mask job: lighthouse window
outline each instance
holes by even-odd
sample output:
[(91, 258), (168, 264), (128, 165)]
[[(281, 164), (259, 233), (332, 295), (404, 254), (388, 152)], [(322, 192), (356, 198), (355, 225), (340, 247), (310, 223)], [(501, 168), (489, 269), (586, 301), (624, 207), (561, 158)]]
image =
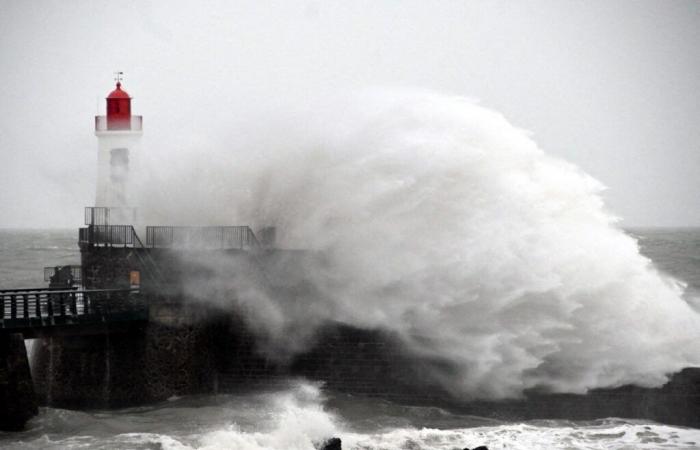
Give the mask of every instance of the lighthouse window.
[(113, 114), (118, 114), (120, 109), (119, 106), (119, 102), (115, 101), (108, 101), (108, 113)]
[(113, 183), (120, 183), (126, 180), (128, 172), (128, 165), (129, 161), (128, 156), (128, 148), (115, 148), (110, 151), (110, 178)]
[(116, 148), (111, 150), (110, 155), (111, 155), (110, 160), (110, 166), (127, 166), (129, 161), (128, 158), (128, 148)]

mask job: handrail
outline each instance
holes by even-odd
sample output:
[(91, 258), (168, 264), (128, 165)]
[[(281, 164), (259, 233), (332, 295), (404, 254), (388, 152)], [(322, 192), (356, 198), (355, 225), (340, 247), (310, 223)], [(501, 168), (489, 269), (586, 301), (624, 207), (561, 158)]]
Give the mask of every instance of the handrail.
[(100, 289), (72, 289), (56, 290), (44, 287), (39, 289), (33, 289), (29, 288), (25, 289), (4, 289), (0, 290), (0, 296), (4, 296), (6, 292), (18, 293), (16, 292), (57, 294), (74, 293), (103, 293), (112, 292), (116, 293), (120, 292), (127, 293), (137, 293), (141, 290), (138, 288), (122, 288)]
[(259, 247), (259, 243), (252, 230), (249, 226), (146, 226), (146, 246), (152, 248), (185, 248), (196, 249), (200, 248), (219, 249), (240, 249), (254, 247)]
[(86, 226), (91, 225), (108, 225), (129, 224), (134, 221), (137, 209), (133, 207), (84, 207), (84, 223)]
[(113, 246), (118, 245), (126, 247), (134, 245), (134, 238), (135, 232), (132, 225), (90, 225), (79, 229), (79, 242), (87, 244)]
[[(24, 288), (4, 289), (0, 290), (0, 294), (7, 292), (19, 293), (24, 292), (32, 292), (50, 290), (53, 292), (59, 292), (56, 290), (51, 290), (44, 286), (36, 288)], [(73, 291), (78, 289), (78, 287), (76, 286), (71, 288)]]
[(79, 242), (94, 245), (119, 246), (141, 248), (193, 248), (234, 249), (259, 248), (261, 245), (251, 228), (247, 226), (146, 226), (146, 242), (141, 241), (132, 225), (89, 225), (79, 229)]

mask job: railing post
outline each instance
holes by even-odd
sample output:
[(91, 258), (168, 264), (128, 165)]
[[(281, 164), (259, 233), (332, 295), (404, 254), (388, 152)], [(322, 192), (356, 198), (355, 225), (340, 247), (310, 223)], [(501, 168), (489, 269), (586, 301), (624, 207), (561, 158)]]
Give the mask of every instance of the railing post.
[(1, 296), (0, 297), (0, 320), (4, 320), (5, 310), (5, 296), (3, 295)]
[(75, 292), (71, 292), (70, 295), (71, 299), (70, 306), (70, 310), (72, 315), (77, 315), (77, 309), (76, 294)]
[(29, 309), (28, 294), (24, 293), (26, 294), (23, 294), (23, 314), (24, 318), (29, 318)]
[(49, 294), (46, 299), (47, 301), (47, 316), (49, 317), (53, 317), (53, 302), (54, 296), (53, 294)]
[(64, 299), (65, 293), (60, 293), (59, 296), (59, 311), (60, 316), (65, 316), (65, 308), (64, 310), (65, 301)]
[(10, 318), (12, 319), (16, 319), (17, 314), (16, 295), (11, 295), (10, 298)]
[(41, 316), (41, 306), (40, 301), (41, 297), (41, 293), (37, 293), (36, 295), (35, 293), (35, 314), (37, 318), (40, 318)]

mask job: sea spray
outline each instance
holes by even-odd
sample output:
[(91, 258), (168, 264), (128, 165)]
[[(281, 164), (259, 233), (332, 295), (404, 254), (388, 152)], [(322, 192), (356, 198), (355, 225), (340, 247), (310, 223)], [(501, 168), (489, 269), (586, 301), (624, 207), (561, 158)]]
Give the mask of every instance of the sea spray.
[(590, 388), (619, 386), (628, 382), (650, 387), (662, 384), (670, 373), (700, 362), (700, 317), (682, 298), (682, 284), (660, 273), (639, 252), (637, 242), (617, 227), (615, 218), (605, 209), (600, 194), (604, 186), (573, 165), (543, 153), (525, 131), (515, 128), (500, 115), (466, 99), (421, 92), (372, 92), (298, 117), (304, 125), (271, 128), (236, 139), (228, 146), (207, 150), (207, 157), (177, 162), (178, 169), (164, 175), (162, 163), (158, 189), (145, 183), (143, 211), (173, 221), (198, 225), (230, 223), (277, 226), (280, 247), (304, 249), (309, 253), (275, 275), (277, 285), (306, 286), (290, 299), (265, 287), (267, 280), (235, 262), (210, 258), (212, 276), (199, 283), (190, 279), (188, 295), (207, 301), (219, 297), (244, 313), (270, 356), (303, 351), (317, 326), (333, 319), (362, 327), (379, 327), (397, 334), (414, 355), (442, 358), (458, 369), (430, 374), (453, 393), (470, 398), (518, 397), (524, 389), (539, 387), (559, 392), (584, 392)]

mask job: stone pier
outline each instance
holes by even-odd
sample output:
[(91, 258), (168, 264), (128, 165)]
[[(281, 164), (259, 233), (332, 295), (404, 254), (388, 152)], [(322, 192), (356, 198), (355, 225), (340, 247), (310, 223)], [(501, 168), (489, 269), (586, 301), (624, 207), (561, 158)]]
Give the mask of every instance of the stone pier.
[(207, 319), (181, 305), (176, 306), (163, 304), (151, 306), (149, 321), (127, 330), (118, 330), (96, 335), (51, 337), (37, 341), (32, 362), (39, 401), (47, 406), (67, 408), (117, 408), (141, 405), (165, 400), (173, 396), (215, 392), (217, 384), (216, 360), (213, 356), (215, 326)]

